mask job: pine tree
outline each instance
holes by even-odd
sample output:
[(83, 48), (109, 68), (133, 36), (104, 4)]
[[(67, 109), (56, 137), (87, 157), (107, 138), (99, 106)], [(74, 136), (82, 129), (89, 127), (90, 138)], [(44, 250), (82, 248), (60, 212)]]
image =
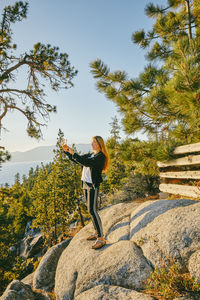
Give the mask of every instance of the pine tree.
[[(34, 213), (35, 218), (33, 221), (33, 226), (41, 228), (47, 240), (49, 245), (55, 244), (58, 239), (62, 239), (67, 236), (69, 223), (71, 222), (76, 211), (82, 216), (78, 200), (79, 200), (81, 191), (80, 176), (80, 167), (75, 165), (68, 158), (61, 147), (61, 143), (64, 137), (63, 132), (59, 129), (56, 146), (55, 151), (54, 149), (55, 156), (52, 163), (41, 168), (35, 179), (35, 182), (30, 193), (33, 200), (33, 210), (29, 213), (32, 217)], [(32, 169), (30, 173), (33, 179), (34, 178)], [(81, 223), (84, 225), (83, 218)]]
[(32, 190), (30, 194), (33, 202), (32, 201), (33, 205), (30, 214), (34, 216), (35, 217), (33, 220), (32, 226), (35, 227), (39, 227), (42, 231), (44, 235), (49, 246), (53, 245), (52, 244), (51, 227), (52, 229), (53, 223), (51, 217), (52, 217), (50, 212), (49, 214), (50, 202), (50, 198), (51, 186), (49, 186), (48, 177), (49, 173), (47, 168), (43, 165), (42, 165), (39, 172)]
[(78, 200), (80, 196), (81, 189), (80, 180), (80, 167), (75, 164), (68, 159), (61, 146), (62, 141), (64, 137), (64, 133), (59, 129), (56, 146), (54, 162), (52, 172), (54, 175), (56, 182), (57, 189), (56, 196), (58, 198), (59, 206), (59, 215), (61, 224), (62, 232), (63, 237), (67, 234), (68, 228), (69, 223), (73, 217), (74, 212), (78, 209), (80, 214), (80, 209), (78, 205)]
[(132, 37), (134, 43), (147, 50), (147, 58), (150, 62), (144, 69), (137, 79), (129, 79), (127, 73), (123, 71), (110, 72), (109, 68), (99, 59), (91, 63), (91, 70), (94, 76), (97, 80), (97, 89), (118, 105), (119, 109), (123, 116), (123, 124), (125, 129), (128, 134), (132, 134), (139, 131), (145, 132), (156, 140), (165, 139), (174, 139), (183, 143), (188, 143), (200, 141), (200, 83), (199, 79), (200, 65), (199, 53), (200, 41), (200, 22), (198, 16), (200, 9), (198, 0), (189, 1), (177, 0), (168, 0), (168, 7), (163, 7), (159, 5), (149, 4), (145, 10), (147, 16), (155, 20), (151, 30), (147, 32), (143, 30), (135, 32)]
[[(80, 177), (81, 177), (81, 172), (80, 166), (79, 166), (76, 164), (74, 164), (73, 169), (72, 177), (74, 188), (74, 198), (76, 205), (76, 209), (78, 213), (80, 220), (82, 228), (83, 227), (85, 226), (84, 219), (82, 212), (82, 209), (85, 213), (85, 210), (83, 206), (80, 202), (82, 193)], [(73, 146), (74, 150), (76, 150), (75, 147), (74, 148)]]
[(123, 182), (124, 185), (123, 188), (125, 191), (127, 189), (136, 194), (143, 194), (143, 198), (147, 194), (154, 194), (158, 192), (159, 176), (159, 170), (157, 164), (157, 160), (164, 159), (168, 158), (171, 148), (164, 153), (165, 149), (163, 143), (159, 142), (151, 141), (140, 141), (136, 139), (126, 138), (121, 144), (120, 150), (121, 152), (121, 157), (126, 168), (126, 172), (127, 176)]
[[(13, 189), (8, 187), (1, 187), (0, 190), (0, 234), (1, 238), (0, 245), (0, 283), (1, 281), (0, 290), (0, 295), (9, 283), (11, 281), (15, 278), (15, 274), (12, 270), (15, 263), (15, 258), (17, 256), (10, 251), (10, 247), (15, 246), (18, 240), (19, 235), (14, 223), (15, 219), (15, 215), (10, 212), (15, 209), (16, 202), (16, 198), (13, 198)], [(16, 191), (15, 194), (16, 196)]]
[(121, 180), (126, 176), (125, 171), (125, 167), (123, 163), (121, 158), (120, 145), (120, 139), (121, 139), (119, 134), (120, 130), (120, 126), (119, 126), (117, 117), (114, 117), (112, 122), (110, 123), (111, 127), (111, 132), (110, 130), (111, 137), (107, 140), (106, 144), (108, 151), (110, 159), (110, 161), (109, 168), (107, 172), (107, 176), (106, 180), (109, 186), (110, 193), (111, 192), (113, 192), (121, 187)]
[[(24, 267), (21, 262), (19, 256), (15, 255), (19, 253), (19, 241), (24, 235), (26, 225), (29, 220), (33, 218), (35, 211), (32, 216), (30, 213), (30, 209), (32, 205), (31, 199), (29, 195), (30, 190), (28, 189), (27, 178), (21, 185), (19, 174), (16, 174), (15, 179), (15, 184), (11, 187), (7, 186), (0, 188), (0, 234), (1, 238), (0, 247), (0, 279), (1, 283), (0, 294), (12, 280), (24, 275), (23, 271)], [(13, 252), (10, 251), (10, 247), (14, 246), (17, 251)]]
[(2, 163), (3, 163), (10, 160), (11, 156), (8, 152), (9, 151), (5, 151), (5, 148), (1, 146), (0, 147), (0, 170), (1, 172), (1, 167)]
[[(18, 1), (12, 5), (6, 6), (3, 10), (0, 22), (0, 101), (1, 110), (0, 113), (0, 131), (3, 127), (2, 122), (3, 119), (9, 112), (18, 111), (23, 114), (27, 121), (27, 132), (30, 137), (39, 138), (42, 136), (41, 127), (43, 125), (42, 120), (46, 123), (47, 120), (51, 112), (56, 112), (56, 106), (46, 103), (44, 85), (42, 79), (46, 79), (53, 91), (58, 91), (63, 88), (68, 88), (73, 86), (72, 81), (77, 72), (70, 64), (67, 53), (59, 53), (59, 48), (52, 46), (49, 44), (45, 45), (39, 42), (34, 45), (32, 50), (26, 52), (20, 55), (16, 53), (17, 45), (12, 41), (13, 37), (12, 27), (14, 23), (23, 21), (27, 16), (28, 6), (28, 2)], [(27, 73), (27, 81), (25, 84), (26, 88), (25, 89), (19, 86), (15, 88), (14, 83), (21, 72), (21, 71), (26, 69)]]
[(37, 165), (34, 171), (33, 167), (32, 166), (29, 170), (28, 176), (26, 180), (22, 182), (23, 185), (27, 191), (31, 191), (33, 187), (35, 180), (37, 177), (39, 173), (39, 166)]

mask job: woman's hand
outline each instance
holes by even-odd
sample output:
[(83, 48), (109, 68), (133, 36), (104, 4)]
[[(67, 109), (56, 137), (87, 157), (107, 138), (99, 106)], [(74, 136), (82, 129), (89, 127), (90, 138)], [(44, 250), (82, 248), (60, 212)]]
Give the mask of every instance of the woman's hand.
[(68, 152), (73, 155), (74, 153), (73, 149), (68, 146), (65, 141), (64, 142), (63, 140), (61, 145), (64, 151)]
[(71, 154), (73, 155), (74, 153), (73, 149), (68, 146), (67, 147), (67, 151)]

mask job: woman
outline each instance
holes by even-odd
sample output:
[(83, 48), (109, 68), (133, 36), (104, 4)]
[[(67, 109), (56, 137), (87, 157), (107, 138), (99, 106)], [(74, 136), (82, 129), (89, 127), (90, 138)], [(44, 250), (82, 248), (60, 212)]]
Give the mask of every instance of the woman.
[(93, 136), (91, 145), (93, 150), (93, 154), (78, 155), (77, 153), (74, 153), (73, 149), (68, 146), (63, 140), (62, 147), (69, 159), (79, 164), (83, 167), (82, 171), (82, 175), (81, 177), (84, 197), (86, 201), (88, 206), (88, 210), (91, 216), (94, 228), (95, 228), (95, 232), (86, 239), (89, 240), (96, 240), (91, 249), (98, 249), (106, 244), (103, 233), (101, 220), (99, 215), (97, 212), (97, 202), (100, 183), (102, 182), (102, 171), (105, 172), (108, 166), (108, 155), (104, 141), (101, 136)]

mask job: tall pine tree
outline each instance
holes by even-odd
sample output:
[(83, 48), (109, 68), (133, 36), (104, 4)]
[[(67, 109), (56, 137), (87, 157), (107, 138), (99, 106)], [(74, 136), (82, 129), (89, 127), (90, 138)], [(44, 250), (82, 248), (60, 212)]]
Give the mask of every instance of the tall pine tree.
[(106, 180), (109, 186), (110, 193), (111, 192), (113, 192), (121, 187), (122, 182), (120, 181), (126, 176), (125, 171), (125, 167), (121, 158), (120, 143), (120, 126), (119, 126), (117, 117), (115, 116), (110, 124), (111, 125), (111, 129), (110, 134), (111, 132), (111, 137), (107, 140), (106, 144), (108, 151), (110, 159), (110, 161), (109, 168), (107, 172), (107, 176)]
[(77, 183), (73, 176), (74, 170), (74, 164), (68, 159), (61, 146), (62, 141), (64, 137), (64, 133), (59, 129), (57, 140), (56, 148), (54, 152), (55, 154), (54, 163), (52, 167), (52, 172), (51, 176), (54, 177), (54, 183), (56, 187), (56, 191), (55, 196), (57, 198), (59, 210), (59, 218), (61, 225), (62, 236), (66, 236), (68, 230), (68, 226), (73, 216), (73, 214), (76, 209), (76, 191), (75, 187)]
[(53, 214), (52, 214), (50, 193), (51, 193), (52, 186), (49, 185), (48, 177), (49, 175), (49, 171), (43, 164), (36, 179), (32, 190), (30, 194), (33, 202), (33, 205), (30, 213), (35, 217), (33, 220), (33, 226), (36, 227), (40, 228), (43, 233), (46, 240), (49, 246), (51, 246), (53, 242), (52, 235), (52, 228), (54, 225), (54, 218), (52, 218)]
[[(46, 84), (49, 83), (49, 87), (54, 91), (58, 91), (63, 88), (67, 89), (73, 85), (72, 81), (77, 72), (70, 64), (67, 53), (60, 53), (58, 48), (49, 44), (45, 45), (39, 42), (35, 44), (31, 50), (20, 54), (16, 52), (17, 46), (13, 41), (13, 34), (12, 27), (16, 22), (20, 22), (27, 17), (29, 2), (17, 1), (13, 5), (9, 5), (4, 8), (0, 20), (0, 101), (0, 131), (3, 127), (3, 120), (9, 112), (18, 111), (27, 119), (27, 134), (32, 137), (36, 138), (40, 138), (42, 134), (41, 128), (48, 119), (51, 112), (56, 112), (56, 106), (46, 102), (45, 97), (46, 96), (45, 89)], [(22, 75), (25, 69), (27, 76), (23, 76), (24, 80), (24, 86), (14, 85), (17, 78)]]
[(174, 139), (183, 143), (188, 143), (195, 142), (200, 140), (200, 62), (199, 50), (200, 44), (199, 0), (188, 1), (180, 0), (168, 0), (167, 8), (159, 5), (151, 4), (147, 5), (145, 12), (147, 16), (155, 20), (151, 30), (146, 33), (143, 29), (134, 33), (132, 37), (134, 43), (147, 50), (147, 57), (150, 62), (144, 69), (137, 79), (130, 79), (125, 71), (110, 72), (109, 68), (99, 59), (91, 63), (91, 70), (94, 76), (97, 80), (97, 87), (99, 91), (104, 93), (106, 97), (116, 103), (123, 116), (123, 124), (127, 133), (132, 134), (139, 131), (145, 132), (157, 139)]

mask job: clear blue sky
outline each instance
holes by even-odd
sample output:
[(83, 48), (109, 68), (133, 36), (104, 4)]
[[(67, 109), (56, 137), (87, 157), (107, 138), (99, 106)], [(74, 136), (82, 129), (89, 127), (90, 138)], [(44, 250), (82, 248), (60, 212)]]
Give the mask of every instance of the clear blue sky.
[[(46, 101), (57, 106), (57, 113), (52, 115), (47, 125), (43, 130), (44, 139), (39, 141), (29, 138), (26, 133), (26, 121), (23, 115), (18, 112), (7, 114), (3, 121), (3, 125), (10, 131), (2, 132), (0, 144), (5, 146), (10, 152), (17, 151), (25, 151), (39, 146), (55, 144), (59, 127), (64, 133), (69, 143), (90, 143), (92, 135), (100, 135), (105, 139), (109, 137), (110, 128), (109, 124), (114, 116), (120, 117), (116, 106), (96, 90), (95, 83), (89, 68), (89, 63), (97, 58), (101, 59), (109, 66), (112, 71), (117, 70), (124, 70), (133, 78), (137, 77), (143, 70), (146, 63), (145, 58), (145, 52), (131, 42), (131, 36), (133, 32), (142, 28), (147, 29), (151, 28), (152, 21), (144, 15), (144, 7), (151, 1), (147, 0), (134, 1), (130, 0), (31, 0), (27, 19), (22, 22), (14, 24), (13, 29), (14, 37), (13, 41), (17, 43), (19, 52), (23, 52), (32, 48), (36, 42), (49, 43), (54, 46), (58, 46), (62, 52), (67, 52), (71, 63), (78, 70), (78, 74), (74, 81), (75, 87), (58, 93), (51, 92), (48, 88)], [(16, 1), (0, 0), (0, 11), (7, 5), (14, 3)], [(165, 5), (168, 0), (160, 0), (154, 2)], [(22, 83), (24, 78), (19, 78)]]

